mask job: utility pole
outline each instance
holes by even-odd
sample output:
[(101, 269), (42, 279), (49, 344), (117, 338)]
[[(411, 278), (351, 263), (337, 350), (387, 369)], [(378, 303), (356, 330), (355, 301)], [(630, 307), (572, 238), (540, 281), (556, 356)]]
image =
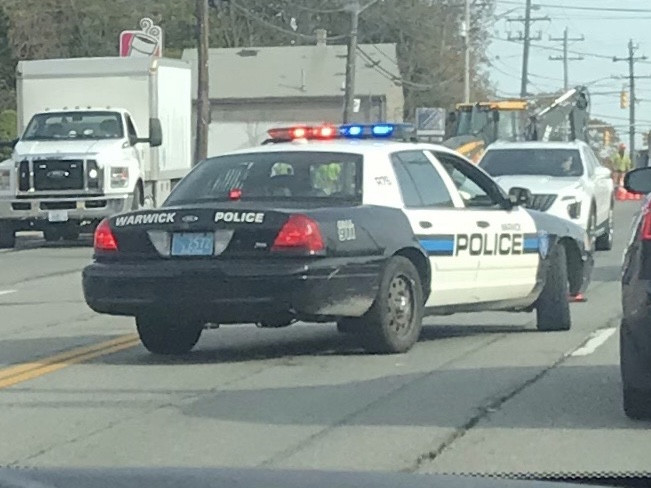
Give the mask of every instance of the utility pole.
[(351, 29), (349, 37), (347, 53), (344, 106), (343, 123), (349, 123), (352, 117), (355, 93), (355, 78), (356, 66), (358, 29), (360, 12), (360, 5), (359, 0), (351, 0), (348, 7), (351, 13)]
[(570, 41), (583, 41), (585, 40), (584, 36), (572, 38), (569, 37), (568, 28), (566, 27), (562, 38), (554, 38), (550, 36), (549, 41), (562, 41), (563, 45), (563, 56), (550, 56), (549, 59), (553, 61), (563, 61), (564, 83), (564, 89), (566, 93), (569, 89), (569, 61), (579, 61), (584, 59), (582, 56), (570, 57), (568, 51), (568, 46)]
[(197, 61), (198, 71), (197, 69), (198, 90), (197, 97), (195, 150), (194, 165), (200, 161), (207, 158), (208, 148), (208, 138), (210, 118), (209, 73), (209, 0), (196, 0), (197, 36), (198, 57)]
[(465, 10), (464, 33), (465, 66), (464, 73), (464, 103), (470, 103), (470, 0), (465, 0)]
[(629, 148), (631, 161), (635, 164), (635, 142), (636, 124), (635, 105), (636, 101), (635, 94), (635, 61), (646, 60), (647, 56), (641, 56), (635, 57), (635, 53), (636, 47), (631, 39), (628, 45), (629, 57), (622, 58), (614, 57), (612, 62), (617, 62), (624, 61), (628, 62), (629, 68)]
[(521, 90), (521, 98), (526, 98), (527, 94), (529, 53), (530, 49), (530, 42), (533, 40), (540, 40), (543, 35), (539, 32), (536, 38), (531, 38), (531, 23), (538, 21), (548, 21), (550, 20), (548, 16), (542, 17), (531, 17), (532, 5), (532, 0), (526, 0), (525, 10), (525, 14), (524, 18), (510, 18), (506, 20), (509, 22), (524, 22), (524, 33), (519, 33), (519, 37), (508, 37), (509, 40), (516, 40), (523, 41), (523, 54), (522, 67)]

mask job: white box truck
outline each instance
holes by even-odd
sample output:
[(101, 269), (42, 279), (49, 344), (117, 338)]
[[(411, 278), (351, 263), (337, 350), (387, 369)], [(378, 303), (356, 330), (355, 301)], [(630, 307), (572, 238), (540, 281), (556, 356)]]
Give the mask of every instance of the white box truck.
[(14, 247), (16, 232), (27, 230), (42, 231), (48, 241), (77, 238), (82, 230), (91, 229), (104, 218), (128, 210), (159, 205), (169, 193), (174, 183), (184, 176), (192, 167), (191, 68), (185, 62), (169, 59), (107, 57), (20, 61), (17, 67), (17, 105), (19, 138), (15, 143), (11, 159), (0, 164), (0, 247)]

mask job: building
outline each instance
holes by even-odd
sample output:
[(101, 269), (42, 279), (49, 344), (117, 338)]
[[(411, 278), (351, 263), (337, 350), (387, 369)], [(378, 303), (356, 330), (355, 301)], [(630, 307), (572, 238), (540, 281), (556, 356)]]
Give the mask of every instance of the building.
[[(212, 155), (260, 144), (266, 137), (266, 132), (270, 127), (298, 123), (340, 123), (342, 119), (347, 46), (328, 45), (324, 42), (326, 35), (321, 31), (316, 45), (286, 46), (251, 48), (222, 48), (209, 50), (209, 94), (211, 102), (211, 118), (208, 155)], [(398, 77), (396, 44), (362, 45), (357, 55), (356, 85), (355, 122), (402, 121), (404, 101), (402, 87), (395, 81)], [(184, 50), (183, 57), (192, 67), (195, 101), (197, 90), (197, 49)]]

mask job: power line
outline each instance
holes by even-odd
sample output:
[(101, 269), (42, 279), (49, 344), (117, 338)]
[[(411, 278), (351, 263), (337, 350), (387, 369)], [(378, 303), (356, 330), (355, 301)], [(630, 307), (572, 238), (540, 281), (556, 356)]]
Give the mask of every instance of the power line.
[(581, 56), (570, 57), (568, 51), (568, 45), (569, 41), (583, 41), (585, 40), (584, 36), (572, 38), (569, 37), (568, 32), (567, 26), (564, 30), (564, 34), (562, 38), (552, 38), (550, 35), (549, 41), (562, 41), (563, 45), (563, 52), (562, 56), (550, 56), (549, 59), (553, 61), (563, 61), (564, 85), (565, 92), (569, 89), (569, 69), (568, 65), (570, 60), (582, 60), (585, 58)]
[[(568, 10), (591, 11), (611, 12), (632, 13), (651, 13), (651, 9), (637, 8), (628, 8), (606, 7), (594, 7), (572, 6), (564, 5), (542, 4), (537, 4), (538, 7), (543, 7), (547, 8)], [(510, 5), (519, 5), (522, 3), (515, 1), (499, 0), (499, 3)]]
[[(523, 22), (524, 26), (524, 32), (519, 34), (518, 38), (512, 38), (509, 33), (509, 40), (523, 41), (522, 77), (521, 80), (521, 97), (523, 98), (527, 96), (528, 72), (529, 55), (530, 43), (532, 39), (530, 32), (532, 22), (547, 20), (550, 18), (546, 17), (531, 17), (532, 5), (532, 0), (526, 0), (525, 11), (524, 18), (510, 18), (506, 20), (509, 22)], [(540, 40), (542, 36), (540, 32), (536, 40)]]
[(628, 44), (628, 56), (624, 58), (613, 57), (613, 62), (617, 62), (624, 61), (628, 62), (629, 68), (629, 122), (630, 126), (629, 135), (629, 146), (631, 160), (634, 160), (635, 154), (635, 128), (636, 122), (635, 105), (636, 101), (635, 96), (635, 65), (636, 61), (645, 60), (646, 56), (635, 56), (636, 47), (635, 47), (632, 38)]

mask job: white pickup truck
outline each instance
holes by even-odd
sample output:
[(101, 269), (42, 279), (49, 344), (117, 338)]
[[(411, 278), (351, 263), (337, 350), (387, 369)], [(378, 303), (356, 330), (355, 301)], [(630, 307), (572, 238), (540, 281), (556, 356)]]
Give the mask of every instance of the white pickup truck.
[(184, 176), (191, 167), (191, 70), (187, 64), (175, 60), (138, 58), (80, 58), (21, 62), (17, 66), (18, 122), (20, 138), (16, 141), (11, 159), (0, 163), (0, 247), (14, 247), (16, 231), (41, 230), (48, 241), (76, 239), (82, 230), (91, 229), (104, 218), (128, 210), (159, 205), (166, 198), (175, 182)]

